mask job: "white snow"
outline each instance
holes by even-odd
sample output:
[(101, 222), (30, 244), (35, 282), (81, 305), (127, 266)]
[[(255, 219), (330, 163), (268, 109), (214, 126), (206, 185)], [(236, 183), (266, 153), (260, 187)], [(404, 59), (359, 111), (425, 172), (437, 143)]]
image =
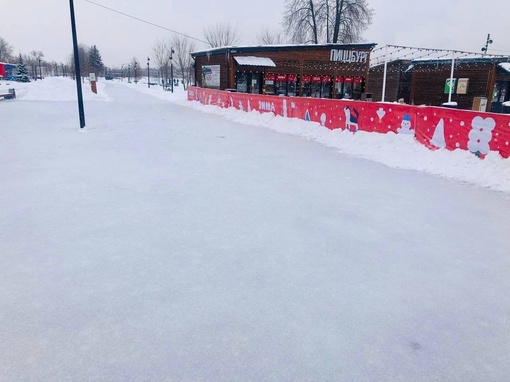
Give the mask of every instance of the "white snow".
[(84, 102), (88, 127), (80, 130), (74, 92), (56, 95), (54, 89), (67, 89), (71, 79), (47, 79), (19, 87), (20, 99), (0, 103), (0, 381), (506, 381), (510, 372), (510, 277), (509, 164), (492, 153), (483, 161), (464, 151), (429, 151), (406, 136), (330, 131), (312, 123), (264, 114), (225, 110), (186, 101), (181, 87), (174, 94), (143, 84), (100, 82), (100, 93)]

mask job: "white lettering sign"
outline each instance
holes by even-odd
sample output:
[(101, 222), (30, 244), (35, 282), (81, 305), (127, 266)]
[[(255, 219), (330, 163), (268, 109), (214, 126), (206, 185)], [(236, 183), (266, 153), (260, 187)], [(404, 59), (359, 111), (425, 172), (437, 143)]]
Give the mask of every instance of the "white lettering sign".
[(274, 112), (275, 110), (275, 104), (272, 102), (263, 101), (259, 101), (259, 110), (267, 111), (271, 111)]
[(368, 52), (361, 51), (349, 50), (332, 49), (330, 56), (331, 61), (349, 63), (366, 63), (368, 59)]

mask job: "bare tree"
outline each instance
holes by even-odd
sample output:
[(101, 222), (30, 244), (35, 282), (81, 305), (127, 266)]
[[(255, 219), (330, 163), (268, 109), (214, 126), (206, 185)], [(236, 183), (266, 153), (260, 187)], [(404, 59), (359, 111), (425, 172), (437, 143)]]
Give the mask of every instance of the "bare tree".
[[(90, 49), (90, 47), (84, 44), (79, 44), (78, 51), (80, 70), (80, 74), (83, 80), (90, 73), (91, 69), (88, 63), (88, 52)], [(70, 72), (73, 77), (75, 76), (74, 53), (69, 55), (68, 67), (69, 65)]]
[(204, 33), (205, 39), (211, 48), (226, 46), (231, 46), (237, 44), (239, 39), (237, 29), (228, 22), (224, 22), (216, 24), (204, 29)]
[(361, 40), (363, 31), (371, 24), (374, 11), (370, 9), (366, 0), (335, 0), (335, 3), (333, 7), (332, 18), (333, 32), (331, 42), (336, 43), (340, 42), (347, 43), (357, 42)]
[(157, 40), (152, 48), (152, 53), (155, 63), (159, 69), (161, 77), (164, 81), (165, 85), (167, 83), (169, 76), (170, 58), (170, 54), (171, 46), (169, 41), (161, 40)]
[(141, 76), (141, 70), (140, 63), (136, 57), (133, 57), (130, 64), (132, 69), (133, 69), (133, 77), (135, 82), (138, 82), (138, 80)]
[(14, 49), (6, 40), (1, 37), (0, 38), (0, 62), (9, 62), (14, 60), (13, 55), (12, 57), (13, 49)]
[(173, 55), (173, 61), (176, 65), (181, 75), (185, 88), (187, 84), (191, 82), (191, 77), (193, 60), (191, 56), (191, 52), (195, 49), (195, 42), (190, 39), (190, 38), (178, 35), (175, 35), (172, 41), (172, 46), (175, 52)]
[(322, 42), (345, 43), (349, 43), (356, 42), (361, 40), (363, 31), (370, 25), (374, 11), (369, 8), (367, 0), (287, 0), (283, 21), (283, 25), (288, 33), (292, 36), (293, 42), (300, 43), (311, 43), (318, 44)]
[(286, 0), (285, 11), (283, 19), (283, 26), (290, 35), (294, 43), (309, 43), (318, 44), (319, 42), (320, 27), (319, 22), (321, 7), (321, 2), (317, 0)]
[(264, 27), (259, 33), (257, 37), (259, 45), (274, 45), (286, 43), (283, 37), (283, 33), (280, 31), (272, 30), (268, 29), (270, 28)]
[(39, 51), (34, 50), (29, 53), (29, 58), (26, 62), (30, 65), (32, 72), (32, 76), (37, 79), (38, 78), (38, 74), (37, 69), (40, 64), (40, 62), (44, 56), (44, 53), (41, 51)]

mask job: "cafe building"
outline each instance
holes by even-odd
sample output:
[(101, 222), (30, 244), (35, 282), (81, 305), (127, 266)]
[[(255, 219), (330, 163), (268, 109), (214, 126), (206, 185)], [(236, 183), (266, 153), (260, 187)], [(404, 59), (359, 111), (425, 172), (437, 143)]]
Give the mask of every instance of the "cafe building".
[[(457, 58), (453, 64), (453, 83), (450, 79), (452, 66), (452, 61), (443, 59), (415, 60), (411, 63), (412, 77), (412, 84), (410, 94), (411, 103), (418, 105), (441, 105), (448, 101), (451, 86), (451, 101), (456, 103), (460, 109), (469, 109), (481, 111), (501, 112), (503, 103), (509, 100), (510, 72), (509, 58), (503, 57), (479, 57), (477, 58)], [(484, 100), (481, 106), (479, 100)]]
[(233, 91), (245, 93), (339, 99), (364, 99), (368, 85), (370, 54), (376, 44), (372, 43), (358, 44), (286, 45), (220, 47), (202, 51), (193, 52), (196, 83), (199, 87)]
[[(462, 57), (454, 60), (448, 59), (396, 60), (387, 63), (386, 76), (384, 76), (384, 65), (378, 65), (370, 68), (370, 85), (367, 91), (373, 94), (373, 101), (382, 101), (383, 78), (386, 78), (385, 89), (385, 101), (392, 102), (402, 101), (409, 104), (417, 105), (440, 106), (449, 104), (449, 98), (460, 109), (494, 112), (510, 112), (505, 106), (510, 100), (510, 59), (506, 57), (476, 57), (470, 58)], [(453, 64), (453, 78), (452, 75), (452, 62)]]

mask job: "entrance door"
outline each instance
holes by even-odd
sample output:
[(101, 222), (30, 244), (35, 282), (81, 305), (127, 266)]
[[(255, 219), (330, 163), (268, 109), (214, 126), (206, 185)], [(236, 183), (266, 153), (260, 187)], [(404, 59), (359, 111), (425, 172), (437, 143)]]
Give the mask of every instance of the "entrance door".
[(509, 95), (508, 91), (509, 87), (509, 82), (505, 81), (497, 81), (494, 86), (493, 97), (491, 105), (491, 112), (495, 112), (498, 113), (502, 111), (502, 103), (508, 100)]
[(255, 73), (250, 73), (251, 75), (249, 76), (250, 86), (249, 92), (255, 94), (261, 94), (262, 77), (262, 73), (253, 72)]

